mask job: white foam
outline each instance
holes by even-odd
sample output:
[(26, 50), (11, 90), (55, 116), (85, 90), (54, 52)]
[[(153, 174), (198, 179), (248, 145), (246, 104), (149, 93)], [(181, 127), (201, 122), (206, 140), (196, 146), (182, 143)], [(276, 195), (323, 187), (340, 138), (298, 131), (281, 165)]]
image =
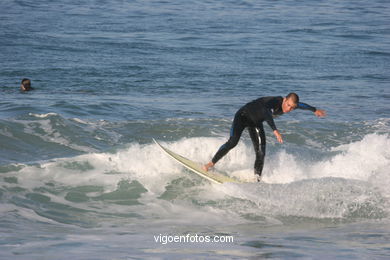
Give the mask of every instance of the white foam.
[(50, 113), (39, 114), (33, 113), (29, 113), (29, 115), (37, 118), (46, 118), (52, 116), (56, 116), (59, 114), (52, 112), (48, 112)]
[[(182, 174), (183, 168), (162, 152), (153, 142), (146, 145), (130, 144), (128, 148), (114, 153), (91, 153), (67, 159), (59, 159), (43, 164), (38, 167), (33, 166), (22, 168), (23, 178), (38, 181), (50, 179), (71, 185), (94, 183), (98, 185), (112, 185), (122, 178), (136, 179), (142, 183), (157, 190), (161, 183), (165, 183), (173, 177)], [(283, 149), (266, 157), (266, 161), (263, 179), (266, 183), (287, 183), (307, 179), (329, 177), (337, 177), (367, 181), (371, 177), (390, 167), (390, 138), (386, 135), (369, 134), (360, 141), (339, 146), (333, 149), (336, 154), (321, 161), (299, 160), (299, 155), (288, 153)], [(238, 177), (250, 180), (253, 176), (253, 168), (254, 156), (251, 145), (241, 142), (215, 166), (218, 171), (226, 172)], [(169, 148), (193, 160), (206, 163), (210, 160), (224, 140), (220, 138), (190, 138), (171, 143), (162, 143)], [(84, 170), (70, 169), (64, 166), (77, 163), (82, 164), (88, 163), (92, 169)], [(117, 175), (104, 174), (113, 171), (121, 173)]]
[(389, 169), (390, 163), (390, 139), (388, 135), (369, 134), (359, 141), (339, 146), (333, 149), (337, 154), (321, 161), (310, 162), (297, 159), (299, 155), (288, 154), (283, 150), (277, 153), (274, 157), (269, 160), (264, 178), (265, 181), (271, 183), (288, 183), (299, 180), (316, 178), (333, 177), (337, 177), (367, 181), (373, 176), (382, 172), (385, 168)]
[[(122, 180), (136, 180), (142, 183), (148, 189), (154, 192), (162, 192), (164, 189), (164, 183), (168, 182), (174, 176), (180, 174), (181, 168), (169, 158), (166, 156), (153, 144), (142, 146), (138, 144), (132, 144), (126, 149), (113, 154), (107, 153), (91, 153), (71, 158), (57, 159), (53, 161), (44, 163), (38, 166), (28, 166), (13, 174), (18, 178), (18, 183), (24, 187), (33, 188), (42, 186), (42, 180), (46, 183), (50, 181), (70, 186), (92, 185), (103, 186), (106, 191), (112, 191), (116, 189), (118, 183)], [(113, 172), (117, 174), (109, 174)]]
[(360, 141), (337, 147), (333, 150), (342, 152), (328, 160), (318, 163), (312, 167), (311, 171), (315, 177), (323, 177), (327, 176), (336, 177), (341, 177), (349, 179), (356, 179), (366, 181), (372, 176), (380, 172), (381, 169), (385, 167), (389, 169), (390, 163), (390, 140), (388, 135), (369, 134)]
[[(350, 205), (363, 205), (365, 201), (379, 203), (381, 196), (389, 196), (388, 188), (389, 184), (388, 171), (390, 164), (389, 144), (390, 140), (388, 135), (370, 134), (359, 141), (334, 148), (325, 159), (317, 161), (303, 160), (298, 155), (289, 153), (282, 148), (268, 156), (264, 172), (263, 183), (213, 185), (205, 181), (190, 187), (180, 187), (175, 195), (179, 199), (172, 201), (156, 199), (167, 190), (167, 185), (172, 185), (172, 181), (181, 178), (197, 178), (165, 154), (153, 143), (144, 145), (130, 144), (128, 148), (112, 153), (92, 153), (72, 158), (59, 159), (36, 166), (27, 166), (16, 172), (6, 174), (16, 176), (20, 187), (32, 189), (42, 187), (45, 183), (52, 182), (66, 186), (75, 187), (85, 185), (94, 185), (105, 188), (103, 192), (115, 191), (122, 180), (139, 182), (149, 191), (142, 195), (140, 201), (144, 205), (137, 206), (139, 214), (149, 216), (157, 215), (163, 219), (171, 219), (180, 215), (185, 223), (201, 223), (206, 220), (218, 222), (221, 217), (230, 219), (233, 224), (240, 214), (269, 215), (293, 215), (311, 217), (342, 217), (349, 209)], [(251, 144), (242, 142), (217, 164), (217, 169), (245, 179), (253, 178), (253, 163), (254, 157)], [(200, 162), (207, 162), (223, 142), (222, 138), (192, 138), (164, 144), (169, 148), (187, 157)], [(114, 204), (109, 204), (104, 207), (111, 212), (127, 212), (127, 207)], [(71, 203), (60, 197), (50, 199), (62, 203)], [(382, 193), (378, 196), (371, 192), (372, 186)], [(221, 203), (219, 206), (207, 205), (209, 200)], [(192, 205), (192, 199), (205, 204), (204, 206)], [(236, 222), (248, 221), (241, 219)], [(89, 206), (79, 205), (84, 208)]]

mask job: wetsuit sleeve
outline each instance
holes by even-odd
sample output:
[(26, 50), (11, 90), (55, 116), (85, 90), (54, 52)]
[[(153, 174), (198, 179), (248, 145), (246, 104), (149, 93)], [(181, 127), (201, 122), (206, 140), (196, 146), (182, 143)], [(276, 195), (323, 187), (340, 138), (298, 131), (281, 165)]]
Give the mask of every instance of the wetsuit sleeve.
[(265, 120), (271, 128), (273, 131), (277, 130), (276, 126), (273, 119), (272, 113), (269, 111), (267, 111), (266, 115)]
[(316, 112), (317, 109), (316, 108), (305, 103), (303, 103), (299, 102), (297, 107), (298, 109), (309, 110), (313, 112)]

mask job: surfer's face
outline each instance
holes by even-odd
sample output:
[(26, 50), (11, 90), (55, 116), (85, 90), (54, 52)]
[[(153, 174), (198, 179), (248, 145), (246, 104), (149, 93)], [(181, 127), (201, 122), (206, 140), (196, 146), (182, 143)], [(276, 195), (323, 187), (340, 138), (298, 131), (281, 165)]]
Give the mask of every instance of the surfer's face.
[(282, 108), (283, 112), (286, 113), (290, 112), (296, 108), (297, 106), (297, 104), (290, 99), (285, 98), (283, 99)]

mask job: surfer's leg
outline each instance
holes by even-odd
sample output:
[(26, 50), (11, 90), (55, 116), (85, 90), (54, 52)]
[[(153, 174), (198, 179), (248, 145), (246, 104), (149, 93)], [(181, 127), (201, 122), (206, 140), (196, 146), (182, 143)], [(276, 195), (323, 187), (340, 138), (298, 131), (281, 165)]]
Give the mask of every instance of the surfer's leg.
[(243, 119), (241, 114), (240, 111), (236, 113), (231, 129), (230, 133), (230, 137), (229, 139), (226, 143), (222, 145), (214, 156), (211, 162), (213, 166), (216, 163), (232, 149), (236, 146), (239, 141), (240, 138), (242, 133), (246, 126), (243, 122)]
[(260, 125), (262, 126), (257, 128), (253, 127), (248, 128), (249, 133), (252, 141), (256, 156), (256, 158), (254, 166), (254, 171), (257, 176), (259, 182), (260, 180), (260, 176), (261, 176), (264, 165), (264, 161), (266, 148), (266, 140), (264, 130), (262, 125)]

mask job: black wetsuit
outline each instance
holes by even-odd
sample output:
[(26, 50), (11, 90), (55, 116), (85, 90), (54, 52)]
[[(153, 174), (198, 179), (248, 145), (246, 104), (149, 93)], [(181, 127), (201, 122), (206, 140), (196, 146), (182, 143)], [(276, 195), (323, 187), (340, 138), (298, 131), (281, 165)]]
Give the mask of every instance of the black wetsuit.
[[(255, 174), (261, 176), (262, 170), (264, 165), (264, 161), (266, 144), (266, 140), (263, 125), (263, 121), (266, 121), (273, 130), (277, 130), (273, 118), (275, 116), (282, 115), (283, 113), (282, 107), (283, 97), (280, 96), (276, 97), (264, 97), (251, 101), (238, 110), (235, 115), (230, 133), (230, 138), (226, 143), (222, 145), (211, 161), (215, 164), (233, 148), (236, 146), (244, 129), (247, 127), (253, 144), (256, 155), (255, 165), (254, 163)], [(316, 108), (304, 103), (298, 103), (297, 108), (315, 112)]]

